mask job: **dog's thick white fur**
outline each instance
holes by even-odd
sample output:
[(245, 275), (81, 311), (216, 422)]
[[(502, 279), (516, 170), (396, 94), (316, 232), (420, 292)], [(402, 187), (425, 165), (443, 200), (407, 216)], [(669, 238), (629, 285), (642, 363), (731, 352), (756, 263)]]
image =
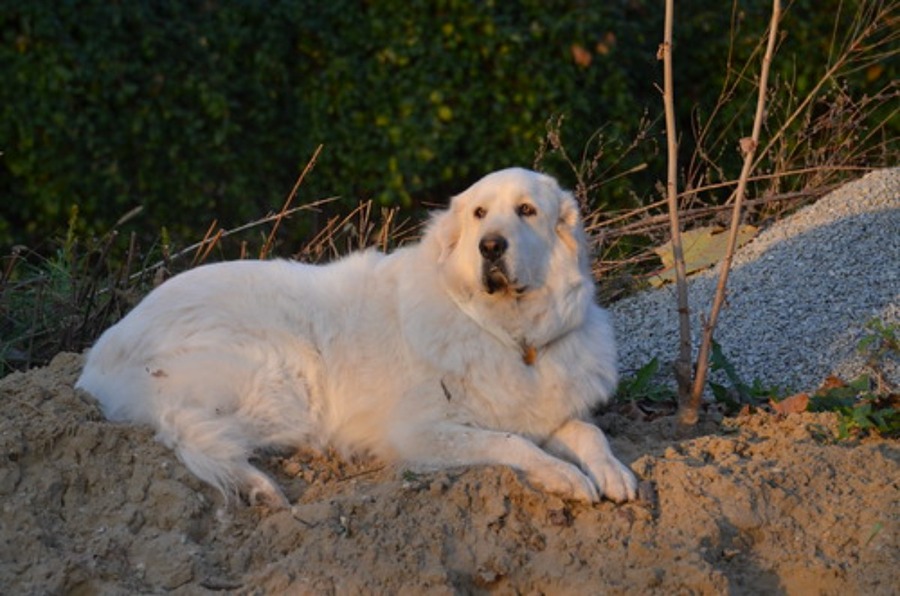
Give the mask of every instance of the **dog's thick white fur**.
[(252, 501), (283, 507), (288, 504), (277, 484), (247, 460), (257, 447), (334, 447), (348, 452), (363, 451), (420, 469), (477, 464), (503, 464), (520, 471), (535, 485), (568, 498), (586, 501), (634, 499), (636, 484), (633, 474), (614, 457), (601, 430), (581, 419), (610, 396), (617, 382), (615, 342), (606, 312), (596, 305), (583, 229), (575, 200), (548, 176), (516, 168), (490, 174), (453, 199), (449, 209), (434, 216), (421, 242), (387, 255), (367, 250), (322, 267), (283, 261), (240, 261), (203, 266), (174, 277), (149, 294), (127, 317), (104, 333), (89, 354), (77, 386), (95, 396), (110, 419), (150, 424), (195, 475), (230, 495), (240, 491)]

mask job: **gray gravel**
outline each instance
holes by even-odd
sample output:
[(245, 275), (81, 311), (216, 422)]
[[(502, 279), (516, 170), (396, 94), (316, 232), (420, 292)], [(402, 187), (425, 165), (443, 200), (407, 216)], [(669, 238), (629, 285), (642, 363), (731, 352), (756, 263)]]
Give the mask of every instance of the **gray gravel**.
[[(793, 391), (814, 390), (830, 373), (851, 380), (866, 370), (856, 346), (866, 333), (865, 324), (876, 317), (895, 326), (900, 318), (900, 167), (876, 171), (846, 185), (766, 229), (737, 252), (728, 285), (728, 300), (720, 315), (715, 337), (746, 383), (754, 380)], [(678, 335), (674, 284), (625, 299), (610, 306), (619, 340), (621, 367), (626, 375), (657, 356), (668, 373), (677, 351)], [(718, 276), (718, 267), (688, 278), (695, 359), (700, 332), (699, 314), (709, 312)], [(895, 357), (886, 363), (887, 378), (893, 385), (900, 384), (900, 364)]]

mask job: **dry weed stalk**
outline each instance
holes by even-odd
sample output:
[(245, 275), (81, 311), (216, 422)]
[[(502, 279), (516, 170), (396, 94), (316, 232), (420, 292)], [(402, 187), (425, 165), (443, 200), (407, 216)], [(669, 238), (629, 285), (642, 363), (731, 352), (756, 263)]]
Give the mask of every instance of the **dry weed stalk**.
[(409, 219), (398, 221), (399, 207), (381, 208), (379, 222), (375, 221), (373, 200), (360, 202), (352, 211), (344, 215), (336, 215), (330, 218), (314, 237), (304, 244), (292, 257), (297, 260), (314, 263), (322, 262), (373, 246), (385, 253), (393, 247), (415, 237), (416, 226), (412, 225)]
[(662, 59), (664, 64), (664, 83), (663, 96), (665, 111), (668, 163), (666, 193), (669, 211), (671, 236), (676, 276), (677, 308), (679, 319), (679, 348), (674, 367), (680, 403), (686, 403), (690, 396), (691, 382), (691, 353), (692, 349), (685, 263), (683, 254), (677, 196), (678, 149), (675, 122), (673, 80), (672, 67), (672, 37), (674, 6), (674, 0), (666, 0), (665, 9), (664, 40), (657, 57)]
[[(220, 241), (231, 236), (274, 221), (279, 221), (296, 213), (304, 211), (317, 211), (320, 207), (338, 200), (337, 195), (280, 211), (228, 230), (220, 229), (216, 232), (217, 220), (213, 221), (202, 240), (186, 247), (176, 253), (168, 254), (162, 259), (129, 276), (130, 282), (149, 273), (168, 267), (170, 263), (190, 253), (195, 254), (191, 267), (201, 264), (205, 260)], [(246, 246), (244, 243), (241, 250), (242, 258), (246, 253)]]
[[(892, 124), (900, 110), (900, 83), (891, 79), (878, 90), (855, 98), (844, 79), (862, 71), (870, 82), (877, 78), (884, 67), (900, 54), (900, 4), (895, 0), (867, 0), (857, 3), (840, 5), (828, 45), (830, 52), (820, 74), (810, 81), (811, 87), (801, 95), (795, 93), (801, 82), (785, 74), (770, 77), (766, 127), (768, 139), (756, 155), (752, 170), (769, 172), (769, 179), (751, 178), (754, 183), (764, 180), (765, 184), (747, 191), (759, 195), (827, 186), (846, 179), (845, 172), (896, 162), (896, 130)], [(740, 4), (735, 0), (732, 4), (732, 36), (719, 95), (709, 114), (703, 115), (699, 106), (692, 111), (691, 122), (695, 147), (682, 173), (684, 190), (679, 195), (679, 207), (693, 206), (719, 182), (728, 179), (727, 168), (721, 159), (731, 148), (733, 132), (739, 126), (746, 109), (753, 109), (752, 94), (742, 94), (741, 87), (751, 81), (768, 43), (767, 37), (762, 35), (746, 61), (735, 65), (734, 50)], [(850, 26), (841, 26), (847, 19), (843, 12), (848, 6), (852, 9)], [(776, 51), (789, 36), (782, 33), (776, 39)], [(783, 15), (789, 14), (793, 3), (784, 6)]]
[(733, 200), (733, 209), (726, 253), (720, 271), (715, 295), (709, 315), (704, 324), (702, 340), (697, 359), (696, 369), (688, 403), (682, 402), (679, 417), (682, 425), (696, 425), (700, 405), (708, 371), (710, 349), (719, 313), (725, 300), (728, 279), (737, 243), (738, 232), (741, 224), (743, 203), (748, 180), (753, 166), (765, 113), (769, 71), (775, 48), (775, 44), (781, 12), (780, 7), (780, 0), (773, 0), (773, 4), (766, 51), (763, 57), (759, 80), (758, 96), (751, 137), (741, 139), (740, 147), (744, 157), (743, 166)]
[[(647, 207), (629, 211), (617, 217), (618, 224), (615, 228), (603, 231), (605, 239), (613, 239), (631, 235), (654, 236), (669, 225), (670, 217), (668, 213), (660, 215), (647, 215)], [(790, 204), (817, 198), (826, 194), (841, 186), (834, 184), (806, 190), (781, 193), (744, 201), (744, 207), (758, 207), (771, 206), (777, 204)], [(679, 209), (679, 219), (683, 226), (689, 222), (702, 222), (724, 211), (733, 210), (733, 205), (728, 204)], [(597, 228), (610, 226), (609, 221), (598, 224), (588, 226), (587, 231), (592, 234)], [(639, 218), (631, 223), (622, 223), (628, 220)], [(666, 201), (662, 201), (652, 206), (657, 207)], [(653, 252), (655, 247), (647, 250)]]
[(285, 218), (296, 195), (306, 176), (314, 167), (319, 155), (323, 149), (323, 145), (319, 144), (299, 176), (275, 219), (271, 230), (263, 247), (260, 252), (259, 259), (265, 259), (271, 251), (274, 244), (275, 236), (282, 220)]
[(586, 142), (577, 162), (571, 157), (562, 140), (561, 132), (565, 118), (561, 115), (548, 120), (546, 124), (546, 135), (538, 147), (533, 163), (533, 169), (543, 171), (542, 164), (549, 154), (559, 156), (575, 177), (574, 194), (582, 211), (590, 217), (596, 214), (598, 210), (590, 211), (590, 198), (600, 188), (617, 180), (646, 170), (649, 166), (645, 161), (622, 170), (616, 171), (634, 151), (638, 149), (647, 139), (653, 123), (646, 115), (640, 119), (636, 135), (627, 146), (618, 147), (611, 155), (607, 152), (603, 129), (596, 130)]
[[(896, 28), (898, 17), (897, 12), (900, 5), (894, 0), (886, 2), (873, 2), (863, 3), (856, 15), (850, 35), (842, 41), (842, 47), (836, 58), (812, 88), (784, 121), (752, 163), (752, 169), (757, 168), (766, 155), (788, 132), (797, 119), (801, 117), (819, 95), (820, 90), (827, 84), (835, 82), (839, 73), (848, 74), (867, 68), (900, 53), (900, 28)], [(886, 29), (887, 33), (881, 39), (876, 39), (878, 33)], [(836, 47), (838, 40), (833, 37), (830, 47)], [(878, 128), (884, 127), (890, 118), (879, 123)], [(898, 113), (895, 107), (893, 114)]]

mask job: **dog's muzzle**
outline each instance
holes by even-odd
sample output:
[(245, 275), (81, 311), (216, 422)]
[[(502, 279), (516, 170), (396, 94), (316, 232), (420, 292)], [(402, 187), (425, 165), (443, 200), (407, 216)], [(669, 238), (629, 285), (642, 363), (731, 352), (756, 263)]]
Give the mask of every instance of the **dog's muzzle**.
[(500, 234), (492, 233), (484, 236), (479, 243), (479, 251), (483, 258), (482, 267), (482, 282), (488, 294), (507, 289), (510, 284), (509, 276), (504, 256), (508, 248), (508, 241)]

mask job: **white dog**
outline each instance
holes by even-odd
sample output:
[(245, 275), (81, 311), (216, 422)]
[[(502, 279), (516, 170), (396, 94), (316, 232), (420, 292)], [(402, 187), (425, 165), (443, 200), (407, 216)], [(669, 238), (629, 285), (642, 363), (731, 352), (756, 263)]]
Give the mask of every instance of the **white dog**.
[(596, 502), (603, 495), (617, 502), (635, 498), (636, 478), (614, 457), (601, 430), (581, 419), (609, 398), (617, 382), (615, 342), (606, 312), (594, 304), (594, 289), (577, 203), (548, 176), (521, 169), (508, 169), (488, 175), (453, 200), (449, 209), (433, 217), (421, 243), (385, 255), (369, 250), (322, 267), (282, 261), (240, 261), (202, 266), (174, 277), (148, 295), (127, 317), (104, 333), (90, 352), (78, 386), (98, 399), (109, 419), (149, 424), (195, 475), (229, 495), (241, 492), (251, 501), (278, 507), (288, 504), (277, 484), (247, 461), (256, 447), (331, 446), (347, 451), (367, 451), (381, 458), (421, 468), (500, 463), (521, 471), (531, 483), (568, 498)]

